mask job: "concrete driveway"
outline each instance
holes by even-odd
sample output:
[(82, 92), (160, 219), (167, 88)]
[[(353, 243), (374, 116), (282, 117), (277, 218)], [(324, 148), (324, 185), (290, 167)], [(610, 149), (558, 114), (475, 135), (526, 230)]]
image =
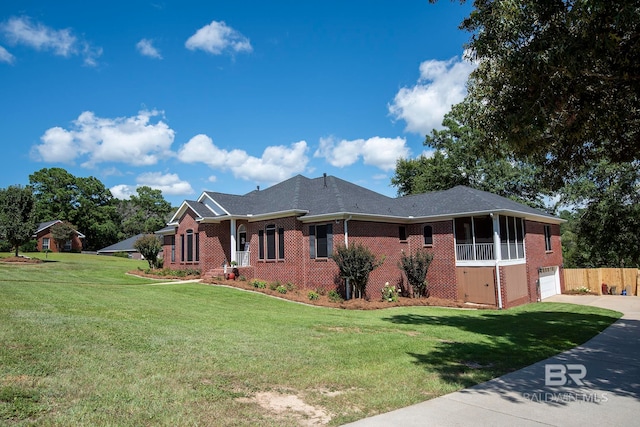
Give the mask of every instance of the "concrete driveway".
[(640, 297), (628, 296), (580, 296), (558, 295), (545, 300), (545, 302), (562, 302), (589, 305), (623, 312), (623, 317), (601, 333), (586, 343), (573, 349), (520, 370), (469, 388), (405, 408), (347, 424), (352, 427), (425, 426), (541, 426), (621, 426), (640, 425)]

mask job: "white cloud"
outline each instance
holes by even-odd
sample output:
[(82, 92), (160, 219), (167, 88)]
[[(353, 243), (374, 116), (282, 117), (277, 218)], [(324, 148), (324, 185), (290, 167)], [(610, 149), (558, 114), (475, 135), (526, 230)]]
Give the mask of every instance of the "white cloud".
[(188, 182), (180, 179), (178, 175), (169, 173), (165, 174), (158, 172), (148, 172), (138, 176), (136, 180), (137, 184), (135, 185), (120, 184), (110, 188), (112, 195), (116, 198), (123, 200), (128, 199), (133, 195), (137, 195), (137, 188), (143, 186), (162, 191), (163, 197), (169, 195), (184, 195), (193, 194), (194, 190)]
[(217, 147), (207, 135), (200, 134), (195, 136), (178, 150), (178, 160), (187, 163), (196, 163), (200, 162), (206, 164), (212, 168), (224, 171), (228, 170), (232, 172), (235, 177), (240, 179), (271, 183), (279, 182), (305, 170), (308, 160), (306, 153), (308, 149), (306, 141), (295, 142), (289, 146), (270, 146), (266, 148), (260, 158), (251, 156), (243, 150), (235, 149), (230, 151)]
[(68, 57), (75, 55), (83, 55), (85, 65), (93, 66), (97, 65), (97, 59), (102, 53), (102, 48), (97, 48), (92, 46), (87, 42), (83, 40), (79, 40), (73, 33), (71, 29), (65, 29), (57, 30), (40, 23), (34, 22), (28, 17), (13, 17), (0, 25), (0, 28), (5, 34), (10, 43), (24, 45), (40, 51), (50, 51), (59, 56)]
[(415, 86), (401, 88), (388, 108), (391, 115), (396, 119), (400, 119), (406, 122), (405, 131), (417, 133), (423, 135), (430, 133), (432, 129), (442, 129), (442, 121), (446, 113), (450, 111), (451, 106), (462, 101), (466, 94), (466, 85), (469, 75), (476, 68), (475, 64), (463, 58), (455, 57), (447, 61), (431, 60), (423, 62), (420, 66), (420, 77)]
[(83, 61), (84, 65), (93, 67), (98, 65), (97, 59), (102, 55), (103, 51), (102, 47), (94, 47), (90, 45), (90, 44), (86, 42), (81, 42), (82, 49)]
[(111, 192), (113, 197), (121, 200), (125, 200), (130, 198), (131, 196), (136, 194), (136, 187), (128, 185), (122, 184), (110, 188), (110, 192)]
[(158, 49), (153, 46), (153, 41), (149, 39), (141, 39), (136, 45), (137, 50), (143, 55), (149, 57), (159, 59), (163, 59)]
[(0, 62), (7, 62), (5, 63), (13, 64), (15, 60), (15, 57), (8, 51), (2, 46), (0, 46)]
[(162, 121), (151, 123), (151, 118), (161, 115), (161, 111), (139, 111), (138, 116), (113, 118), (101, 118), (88, 111), (82, 113), (73, 123), (69, 130), (58, 127), (48, 129), (41, 138), (42, 144), (37, 145), (32, 148), (32, 156), (37, 160), (73, 164), (78, 159), (83, 160), (82, 166), (92, 167), (96, 164), (104, 162), (119, 162), (138, 166), (156, 164), (159, 159), (171, 156), (170, 148), (175, 136), (175, 131)]
[(178, 175), (170, 173), (163, 174), (159, 172), (149, 172), (140, 175), (137, 179), (137, 186), (145, 186), (162, 191), (163, 195), (183, 195), (192, 194), (194, 191), (189, 182), (180, 179)]
[(337, 141), (332, 137), (327, 138), (321, 138), (319, 147), (314, 154), (314, 157), (321, 157), (326, 159), (332, 166), (341, 167), (352, 165), (362, 158), (364, 164), (372, 165), (386, 171), (394, 169), (398, 158), (404, 158), (408, 156), (410, 151), (406, 144), (406, 139), (398, 137), (394, 138), (373, 137), (366, 140), (362, 139), (352, 140), (343, 140)]
[(228, 26), (222, 21), (214, 21), (196, 31), (185, 43), (186, 48), (193, 50), (199, 49), (212, 54), (217, 55), (221, 54), (226, 50), (230, 50), (235, 53), (244, 52), (251, 52), (253, 48), (250, 43), (249, 39), (234, 29)]

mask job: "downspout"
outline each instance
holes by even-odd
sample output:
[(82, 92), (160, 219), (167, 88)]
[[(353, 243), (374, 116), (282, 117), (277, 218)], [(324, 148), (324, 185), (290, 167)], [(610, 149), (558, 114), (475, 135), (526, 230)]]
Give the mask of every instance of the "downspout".
[[(348, 247), (348, 221), (352, 218), (352, 214), (349, 217), (344, 220), (344, 241), (345, 247)], [(349, 300), (351, 299), (351, 294), (349, 280), (347, 277), (346, 282), (346, 299)]]
[(493, 226), (494, 234), (493, 232), (494, 248), (495, 268), (498, 299), (498, 309), (502, 309), (503, 307), (501, 291), (500, 263), (501, 258), (500, 245), (500, 228), (498, 215), (494, 215), (493, 213), (489, 213), (493, 221)]

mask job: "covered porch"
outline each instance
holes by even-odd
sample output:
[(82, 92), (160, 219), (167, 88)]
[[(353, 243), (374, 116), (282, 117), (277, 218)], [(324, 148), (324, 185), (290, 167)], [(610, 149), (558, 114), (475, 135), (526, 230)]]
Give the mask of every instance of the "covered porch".
[(249, 243), (247, 236), (247, 232), (246, 225), (243, 223), (238, 224), (237, 219), (230, 219), (230, 253), (231, 255), (230, 264), (240, 267), (246, 267), (251, 266), (251, 255)]
[(454, 218), (454, 227), (456, 254), (456, 261), (460, 264), (470, 265), (475, 264), (481, 264), (486, 261), (515, 260), (525, 260), (524, 239), (524, 222), (523, 218), (494, 214), (484, 215)]

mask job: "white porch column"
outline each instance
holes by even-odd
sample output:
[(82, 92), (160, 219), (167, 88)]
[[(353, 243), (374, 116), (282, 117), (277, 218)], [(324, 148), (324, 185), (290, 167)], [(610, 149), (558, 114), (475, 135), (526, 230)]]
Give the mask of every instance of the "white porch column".
[(237, 256), (236, 252), (237, 244), (236, 242), (237, 238), (237, 233), (236, 220), (231, 218), (230, 223), (230, 240), (231, 252), (230, 250), (231, 257), (230, 261), (236, 261), (237, 263)]
[(500, 269), (501, 253), (500, 230), (499, 215), (491, 213), (490, 217), (491, 216), (493, 224), (493, 244), (495, 263), (496, 279), (498, 298), (498, 308), (502, 309), (503, 307), (501, 291), (501, 282)]

